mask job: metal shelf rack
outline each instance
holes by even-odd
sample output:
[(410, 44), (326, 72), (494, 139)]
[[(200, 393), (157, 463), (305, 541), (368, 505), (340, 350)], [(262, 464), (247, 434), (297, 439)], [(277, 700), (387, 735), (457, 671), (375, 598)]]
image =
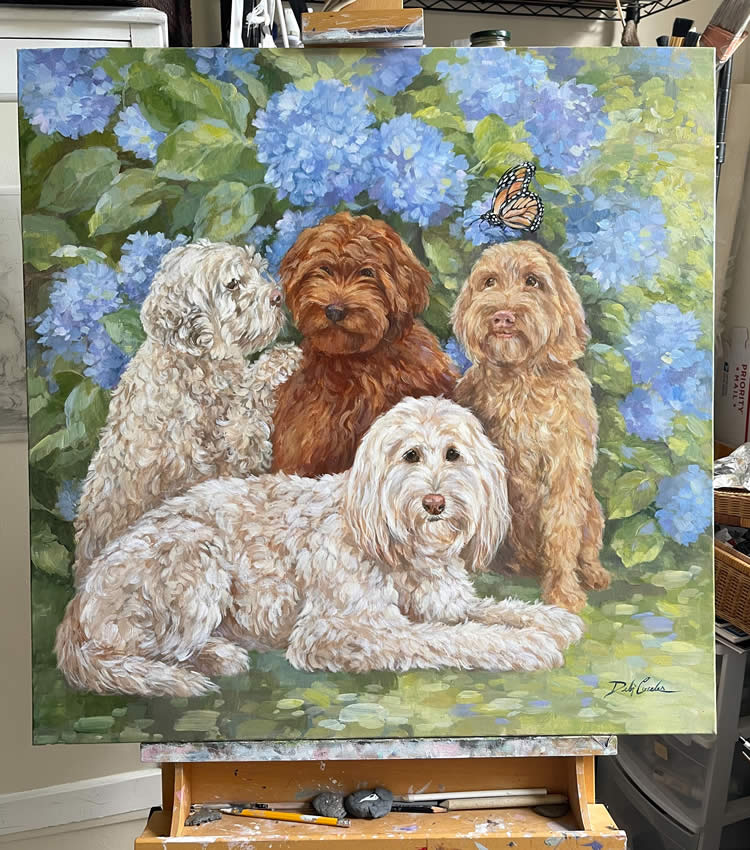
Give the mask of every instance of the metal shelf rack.
[[(404, 4), (405, 8), (420, 8), (431, 11), (437, 11), (543, 17), (614, 21), (620, 19), (615, 0), (405, 0)], [(643, 0), (640, 4), (641, 18), (681, 5), (688, 0)], [(627, 4), (627, 0), (622, 0), (623, 9)]]

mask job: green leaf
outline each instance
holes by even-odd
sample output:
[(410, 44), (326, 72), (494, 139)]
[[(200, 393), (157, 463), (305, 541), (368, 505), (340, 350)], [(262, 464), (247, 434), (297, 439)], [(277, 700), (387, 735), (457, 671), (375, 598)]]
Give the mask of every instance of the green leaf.
[(541, 170), (536, 170), (535, 179), (541, 187), (549, 191), (565, 195), (579, 195), (578, 190), (565, 178), (559, 174), (555, 174)]
[(461, 273), (461, 257), (460, 248), (456, 240), (443, 233), (433, 230), (423, 230), (422, 235), (422, 241), (426, 256), (440, 275), (455, 276)]
[(159, 130), (168, 132), (186, 121), (216, 119), (226, 123), (242, 133), (246, 131), (249, 106), (247, 99), (240, 94), (234, 85), (201, 75), (186, 67), (172, 62), (158, 69), (147, 63), (133, 63), (128, 76), (128, 86), (136, 92), (139, 105), (150, 124)]
[(301, 54), (305, 51), (297, 50), (271, 49), (262, 52), (267, 57), (274, 67), (280, 69), (294, 78), (298, 78), (315, 74), (314, 70), (310, 62)]
[(46, 573), (60, 577), (68, 578), (72, 559), (66, 547), (60, 543), (47, 523), (35, 517), (31, 524), (31, 561), (36, 568)]
[(584, 360), (584, 368), (594, 383), (611, 394), (622, 396), (626, 395), (632, 387), (632, 377), (629, 363), (623, 355), (610, 346), (603, 344), (593, 344), (588, 347)]
[(92, 236), (96, 236), (128, 230), (135, 224), (151, 217), (158, 209), (166, 198), (181, 196), (180, 190), (156, 179), (153, 169), (132, 168), (118, 175), (108, 190), (102, 195), (89, 221), (89, 230)]
[(41, 272), (58, 263), (53, 256), (54, 252), (63, 245), (77, 242), (77, 237), (65, 221), (57, 217), (33, 214), (23, 216), (23, 243), (24, 261), (32, 265)]
[(71, 245), (63, 245), (51, 254), (60, 260), (60, 264), (67, 267), (90, 262), (97, 262), (109, 265), (113, 267), (116, 265), (106, 253), (90, 247)]
[(679, 415), (673, 421), (673, 433), (666, 441), (675, 460), (681, 464), (695, 463), (707, 469), (711, 468), (713, 452), (712, 424), (710, 420), (704, 420), (694, 416)]
[(247, 233), (257, 220), (259, 215), (256, 209), (253, 192), (245, 184), (236, 182), (224, 182), (219, 184), (202, 199), (196, 213), (194, 234), (198, 238), (207, 238), (213, 241), (231, 241)]
[(200, 181), (198, 180), (217, 181), (239, 168), (243, 155), (248, 148), (248, 141), (222, 121), (212, 120), (201, 122), (188, 121), (176, 128), (160, 145), (156, 170), (157, 175), (177, 180)]
[(625, 469), (636, 469), (651, 473), (656, 477), (662, 477), (672, 475), (674, 470), (673, 464), (669, 452), (665, 446), (657, 444), (643, 445), (637, 445), (637, 438), (628, 437), (626, 443), (615, 448), (615, 453), (621, 464)]
[(465, 121), (460, 117), (448, 112), (444, 112), (435, 106), (429, 106), (414, 113), (414, 117), (422, 120), (426, 123), (439, 129), (452, 129), (464, 132), (466, 131)]
[(609, 495), (608, 504), (608, 515), (610, 519), (629, 517), (648, 506), (656, 496), (656, 484), (649, 474), (639, 470), (635, 470), (621, 475), (615, 482), (612, 490)]
[(498, 116), (491, 114), (482, 119), (475, 127), (473, 134), (477, 155), (480, 159), (485, 159), (494, 144), (508, 142), (512, 141), (512, 134), (510, 129), (506, 123)]
[(595, 338), (604, 338), (614, 342), (620, 341), (630, 328), (630, 315), (624, 306), (617, 302), (605, 299), (594, 304), (587, 312), (587, 319)]
[(99, 321), (104, 327), (112, 342), (125, 354), (132, 357), (138, 350), (146, 338), (140, 319), (138, 310), (131, 308), (123, 308), (103, 316)]
[(81, 434), (94, 444), (100, 430), (105, 425), (109, 403), (109, 393), (88, 379), (75, 386), (68, 396), (64, 405), (67, 427), (71, 434)]
[(115, 153), (107, 147), (95, 147), (73, 151), (66, 155), (53, 167), (42, 188), (39, 206), (54, 212), (69, 213), (79, 212), (93, 208), (104, 191), (119, 172), (120, 164)]
[(659, 529), (656, 521), (653, 517), (641, 513), (624, 520), (618, 527), (612, 538), (611, 545), (614, 550), (626, 567), (632, 567), (639, 564), (653, 562), (657, 557), (665, 544), (665, 539)]

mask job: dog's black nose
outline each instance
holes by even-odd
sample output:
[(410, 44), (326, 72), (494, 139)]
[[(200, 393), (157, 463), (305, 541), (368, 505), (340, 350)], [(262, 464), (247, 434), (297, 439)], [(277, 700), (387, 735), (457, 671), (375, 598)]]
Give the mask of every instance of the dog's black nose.
[(428, 494), (423, 497), (422, 502), (424, 509), (430, 514), (436, 516), (442, 513), (445, 507), (445, 500), (443, 496), (439, 494)]
[(283, 294), (280, 289), (277, 288), (272, 291), (270, 298), (270, 302), (272, 306), (276, 306), (280, 305), (282, 300)]
[(346, 316), (346, 310), (341, 304), (330, 304), (326, 306), (324, 311), (327, 318), (334, 323), (341, 321)]

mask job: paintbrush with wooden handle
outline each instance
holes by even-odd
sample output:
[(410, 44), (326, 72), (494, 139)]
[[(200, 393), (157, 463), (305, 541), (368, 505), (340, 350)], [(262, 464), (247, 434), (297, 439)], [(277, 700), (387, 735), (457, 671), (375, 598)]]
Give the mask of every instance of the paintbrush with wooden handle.
[(728, 60), (747, 37), (747, 28), (750, 21), (750, 0), (723, 0), (700, 38), (700, 46), (714, 47), (716, 51), (717, 64), (721, 65)]

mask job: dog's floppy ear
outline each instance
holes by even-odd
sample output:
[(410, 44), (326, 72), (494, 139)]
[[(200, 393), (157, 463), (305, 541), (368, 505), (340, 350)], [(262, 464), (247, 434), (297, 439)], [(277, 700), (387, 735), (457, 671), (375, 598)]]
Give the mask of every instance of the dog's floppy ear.
[(487, 568), (510, 527), (511, 517), (508, 499), (504, 455), (489, 439), (479, 426), (473, 449), (480, 472), (477, 488), (474, 493), (477, 505), (478, 517), (475, 533), (464, 549), (462, 555), (466, 568), (471, 571), (482, 571)]
[(354, 462), (347, 475), (343, 509), (344, 518), (353, 536), (356, 548), (370, 559), (395, 568), (398, 563), (397, 544), (390, 531), (385, 509), (386, 501), (381, 492), (383, 469), (382, 463), (378, 462), (385, 454), (384, 439), (385, 431), (377, 419), (365, 434), (357, 450)]
[(561, 304), (561, 327), (556, 337), (550, 339), (548, 346), (548, 355), (551, 360), (562, 363), (569, 363), (583, 356), (591, 333), (587, 326), (582, 302), (566, 271), (554, 256), (546, 252), (553, 274), (553, 283)]
[(423, 312), (429, 304), (429, 289), (432, 282), (429, 272), (419, 261), (411, 249), (402, 239), (396, 231), (383, 221), (371, 221), (371, 226), (375, 227), (374, 241), (383, 252), (383, 263), (394, 283), (395, 291), (391, 294), (395, 297), (394, 312), (408, 313), (413, 317)]
[(198, 244), (175, 247), (165, 256), (153, 281), (140, 313), (142, 325), (147, 336), (180, 352), (196, 356), (210, 351), (214, 341), (214, 328), (204, 306), (205, 292), (202, 287), (193, 283), (193, 273), (201, 258), (195, 254), (206, 246)]
[(284, 291), (287, 304), (292, 310), (297, 289), (297, 285), (305, 274), (310, 256), (310, 248), (315, 241), (323, 238), (319, 226), (304, 229), (284, 256), (279, 267), (279, 278)]
[(474, 351), (471, 344), (472, 340), (468, 338), (468, 333), (469, 329), (466, 318), (468, 309), (472, 299), (471, 280), (471, 273), (463, 286), (451, 310), (451, 320), (454, 334), (463, 348), (467, 353), (471, 353), (473, 361), (478, 359), (478, 353)]

